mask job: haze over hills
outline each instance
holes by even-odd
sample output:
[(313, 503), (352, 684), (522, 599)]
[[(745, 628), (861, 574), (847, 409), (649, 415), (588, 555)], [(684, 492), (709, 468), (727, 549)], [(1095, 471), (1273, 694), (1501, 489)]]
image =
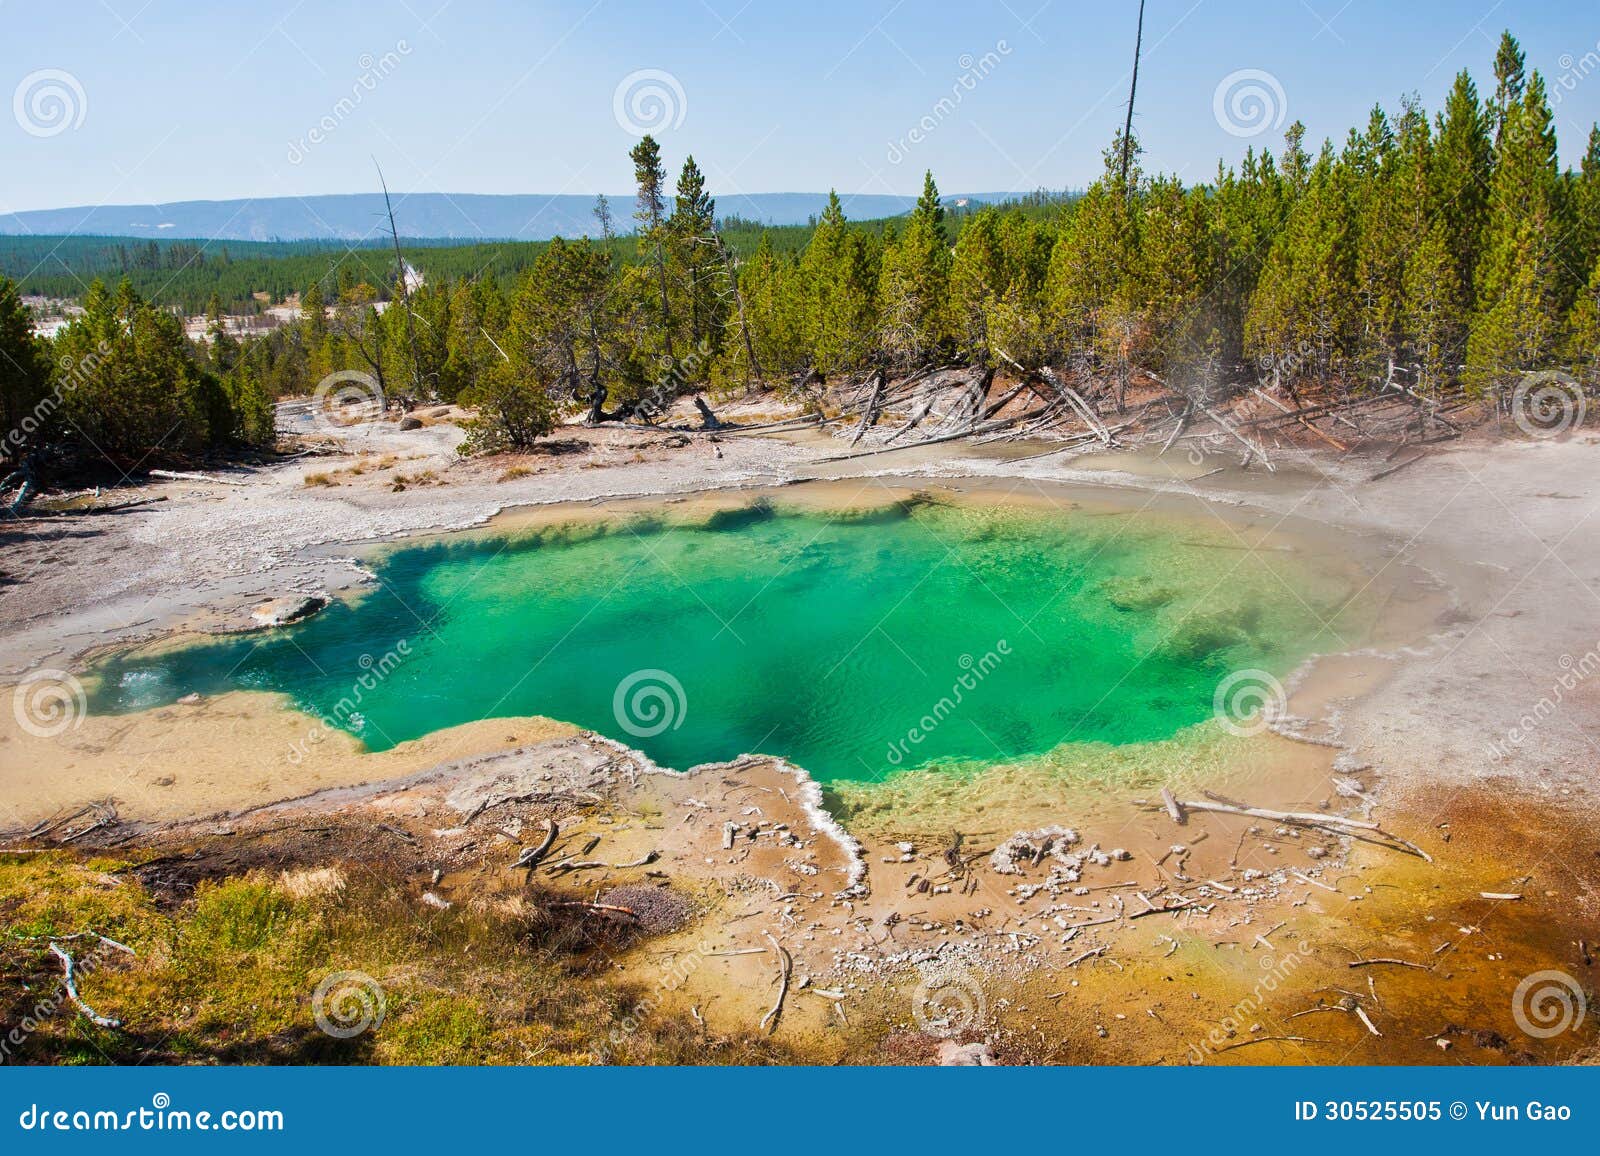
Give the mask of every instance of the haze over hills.
[[(213, 240), (335, 240), (349, 242), (379, 238), (387, 233), (382, 193), (71, 207), (0, 214), (0, 235), (86, 235)], [(398, 231), (409, 238), (436, 238), (544, 240), (557, 235), (597, 234), (593, 195), (397, 193), (393, 195)], [(718, 212), (774, 225), (802, 224), (823, 210), (827, 193), (756, 193), (718, 197)], [(880, 218), (907, 212), (916, 204), (913, 196), (859, 194), (842, 196), (847, 215), (854, 219)], [(631, 229), (632, 193), (609, 195), (618, 232)], [(1017, 193), (977, 193), (948, 196), (946, 202), (1006, 200)]]

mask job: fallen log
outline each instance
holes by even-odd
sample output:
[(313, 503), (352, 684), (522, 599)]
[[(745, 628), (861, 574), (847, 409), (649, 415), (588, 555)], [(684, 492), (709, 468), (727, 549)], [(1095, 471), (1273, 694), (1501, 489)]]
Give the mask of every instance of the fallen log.
[(250, 484), (246, 481), (219, 477), (191, 471), (172, 471), (161, 469), (152, 469), (148, 471), (149, 476), (171, 480), (184, 480), (238, 486), (246, 486)]
[(1306, 418), (1297, 414), (1278, 400), (1257, 387), (1250, 387), (1253, 393), (1280, 410), (1284, 415), (1294, 418), (1299, 424), (1329, 445), (1342, 452), (1347, 452), (1349, 447), (1331, 436), (1318, 429)]
[(851, 442), (852, 446), (858, 444), (868, 428), (876, 423), (885, 383), (885, 375), (881, 369), (875, 374), (874, 385), (871, 396), (863, 412), (861, 421)]
[(761, 1019), (759, 1027), (770, 1034), (777, 1029), (789, 988), (793, 964), (791, 955), (767, 932), (766, 937), (779, 960), (779, 990), (774, 1005)]
[(82, 998), (76, 986), (75, 963), (72, 956), (53, 941), (49, 949), (62, 963), (64, 975), (63, 985), (68, 996), (84, 1015), (99, 1027), (111, 1029), (119, 1028), (123, 1025), (121, 1020), (95, 1012)]
[(589, 912), (624, 915), (636, 919), (638, 914), (631, 908), (619, 905), (582, 901), (562, 901), (547, 904), (548, 907), (556, 909), (582, 909)]
[(558, 824), (552, 819), (548, 819), (546, 835), (540, 844), (533, 848), (524, 849), (514, 863), (512, 868), (526, 868), (531, 876), (533, 870), (552, 847), (559, 833)]
[[(1288, 825), (1309, 826), (1333, 830), (1337, 833), (1374, 842), (1390, 841), (1396, 847), (1432, 863), (1432, 857), (1414, 843), (1383, 829), (1376, 823), (1334, 815), (1302, 812), (1285, 812), (1218, 801), (1203, 800), (1199, 801), (1179, 801), (1179, 807), (1184, 810), (1240, 815)], [(1382, 838), (1372, 840), (1365, 832)]]
[(1396, 958), (1381, 957), (1377, 958), (1351, 960), (1347, 966), (1351, 969), (1381, 964), (1401, 966), (1426, 971), (1432, 971), (1431, 966)]

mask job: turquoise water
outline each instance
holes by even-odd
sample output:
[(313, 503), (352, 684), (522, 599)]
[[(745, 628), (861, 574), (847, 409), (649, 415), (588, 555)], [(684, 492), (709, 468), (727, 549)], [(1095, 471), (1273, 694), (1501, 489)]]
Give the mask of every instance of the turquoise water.
[(380, 562), (376, 589), (295, 626), (165, 651), (113, 657), (92, 673), (91, 710), (128, 711), (238, 689), (277, 691), (379, 750), (435, 730), (488, 717), (544, 715), (582, 725), (636, 746), (664, 765), (679, 768), (756, 751), (786, 756), (824, 780), (870, 779), (904, 768), (1000, 761), (1045, 752), (1068, 740), (1125, 743), (1160, 739), (1211, 717), (1216, 684), (1230, 671), (1250, 666), (1281, 672), (1336, 641), (1324, 625), (1346, 594), (1338, 581), (1306, 571), (1285, 576), (1286, 557), (1204, 548), (1193, 526), (1029, 508), (907, 501), (883, 509), (842, 514), (754, 505), (687, 522), (635, 517), (400, 549)]

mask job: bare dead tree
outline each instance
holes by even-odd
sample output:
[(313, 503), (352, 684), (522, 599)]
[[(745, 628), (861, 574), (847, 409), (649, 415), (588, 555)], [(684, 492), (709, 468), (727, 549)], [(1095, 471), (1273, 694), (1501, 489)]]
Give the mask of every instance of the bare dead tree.
[(411, 358), (413, 398), (420, 400), (422, 395), (419, 359), (408, 285), (407, 268), (403, 258), (391, 201), (381, 170), (374, 157), (374, 163), (380, 179), (397, 262), (397, 272), (402, 303), (405, 313), (405, 327)]
[(1144, 10), (1144, 0), (1140, 0), (1136, 37), (1135, 53), (1122, 144), (1120, 179), (1125, 193), (1131, 160), (1131, 149), (1132, 145), (1131, 128), (1142, 43), (1142, 26)]

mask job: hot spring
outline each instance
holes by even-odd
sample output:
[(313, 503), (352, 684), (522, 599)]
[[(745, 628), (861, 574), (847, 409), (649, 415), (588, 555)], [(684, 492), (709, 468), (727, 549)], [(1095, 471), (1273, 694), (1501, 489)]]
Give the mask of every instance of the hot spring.
[(238, 689), (283, 693), (298, 708), (380, 750), (439, 729), (490, 717), (541, 715), (592, 728), (677, 769), (754, 752), (784, 756), (824, 781), (879, 779), (900, 770), (972, 767), (1038, 756), (1067, 743), (1144, 743), (1217, 722), (1218, 685), (1283, 676), (1309, 654), (1350, 646), (1352, 568), (1317, 564), (1290, 546), (1250, 549), (1221, 522), (973, 497), (953, 501), (916, 496), (870, 509), (828, 509), (779, 497), (735, 507), (666, 506), (649, 513), (583, 514), (533, 527), (396, 547), (375, 561), (376, 584), (299, 625), (108, 658), (91, 674), (91, 710), (124, 713)]

